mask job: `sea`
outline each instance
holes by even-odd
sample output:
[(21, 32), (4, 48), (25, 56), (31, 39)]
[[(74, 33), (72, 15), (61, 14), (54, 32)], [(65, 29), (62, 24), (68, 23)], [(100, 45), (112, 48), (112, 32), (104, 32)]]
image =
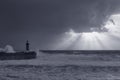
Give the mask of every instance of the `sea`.
[(37, 57), (36, 59), (24, 60), (4, 60), (0, 61), (0, 80), (120, 80), (120, 51), (109, 51), (76, 51), (72, 50), (64, 51), (48, 50), (39, 50), (41, 51), (37, 52)]

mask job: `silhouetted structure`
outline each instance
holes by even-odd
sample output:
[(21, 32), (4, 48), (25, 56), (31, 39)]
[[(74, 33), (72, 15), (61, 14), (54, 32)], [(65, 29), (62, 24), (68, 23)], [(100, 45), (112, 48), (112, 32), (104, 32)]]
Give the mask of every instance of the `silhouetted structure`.
[(28, 40), (27, 39), (26, 46), (26, 51), (27, 51), (31, 50), (29, 49), (29, 45), (30, 45)]
[(37, 53), (33, 51), (29, 51), (30, 49), (29, 48), (29, 44), (30, 46), (28, 39), (26, 42), (26, 51), (16, 52), (11, 53), (13, 52), (6, 52), (4, 51), (0, 52), (0, 60), (20, 60), (31, 59), (35, 59), (37, 54), (35, 54)]
[(32, 51), (33, 52), (18, 52), (12, 53), (0, 52), (0, 60), (21, 60), (34, 59), (36, 58), (36, 52)]

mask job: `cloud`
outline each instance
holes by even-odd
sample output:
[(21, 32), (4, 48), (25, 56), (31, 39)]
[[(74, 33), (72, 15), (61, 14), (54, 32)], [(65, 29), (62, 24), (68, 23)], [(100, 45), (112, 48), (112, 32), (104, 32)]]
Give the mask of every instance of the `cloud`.
[[(90, 32), (83, 32), (77, 33), (73, 30), (71, 30), (68, 32), (66, 32), (62, 38), (62, 41), (57, 43), (58, 44), (54, 46), (53, 49), (60, 49), (64, 50), (68, 49), (77, 50), (119, 50), (120, 48), (120, 35), (119, 37), (120, 33), (120, 14), (114, 14), (116, 15), (112, 15), (106, 23), (105, 26), (104, 26), (100, 28), (101, 30), (101, 31), (97, 29), (99, 28), (92, 28), (92, 31)], [(108, 31), (103, 31), (103, 29), (105, 29)], [(114, 24), (113, 22), (114, 20)], [(55, 47), (56, 46), (58, 47)]]
[(19, 48), (23, 46), (21, 43), (23, 43), (28, 39), (32, 40), (31, 41), (31, 43), (35, 44), (34, 47), (39, 46), (37, 47), (42, 47), (44, 46), (48, 48), (49, 48), (48, 45), (52, 44), (52, 41), (54, 44), (54, 40), (60, 36), (62, 34), (70, 29), (72, 29), (76, 32), (89, 32), (91, 28), (101, 28), (101, 26), (104, 26), (109, 17), (112, 15), (120, 12), (120, 0), (16, 0), (3, 0), (5, 1), (0, 1), (1, 5), (0, 6), (1, 11), (0, 16), (0, 30), (1, 42), (6, 43), (3, 45), (10, 44), (14, 44), (18, 47), (19, 45)]
[(35, 27), (35, 25), (37, 29), (38, 28), (42, 29), (44, 31), (48, 31), (48, 27), (51, 33), (54, 32), (59, 33), (57, 32), (61, 32), (61, 33), (70, 28), (73, 28), (75, 31), (80, 32), (89, 31), (91, 27), (99, 27), (103, 26), (105, 22), (106, 22), (110, 15), (114, 14), (115, 13), (120, 12), (118, 11), (120, 7), (120, 5), (119, 7), (120, 1), (118, 0), (50, 0), (52, 1), (44, 0), (39, 0), (41, 1), (35, 0), (36, 1), (31, 0), (27, 0), (23, 2), (23, 0), (22, 1), (18, 2), (20, 1), (17, 2), (18, 6), (17, 5), (18, 10), (17, 10), (19, 14), (18, 17), (18, 25), (22, 25), (21, 26), (25, 25), (30, 26), (30, 25)]

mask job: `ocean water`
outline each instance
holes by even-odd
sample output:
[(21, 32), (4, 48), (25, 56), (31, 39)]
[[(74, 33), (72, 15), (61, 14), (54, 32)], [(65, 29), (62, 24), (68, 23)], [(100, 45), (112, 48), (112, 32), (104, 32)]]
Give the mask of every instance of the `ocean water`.
[(36, 59), (28, 60), (8, 60), (0, 61), (0, 80), (120, 80), (120, 58), (119, 54), (82, 54), (55, 54), (43, 53), (39, 52)]
[(0, 80), (120, 80), (120, 68), (118, 65), (117, 67), (113, 66), (106, 66), (102, 67), (98, 66), (77, 66), (73, 65), (59, 66), (40, 65), (39, 66), (31, 65), (7, 65), (5, 66), (0, 66)]

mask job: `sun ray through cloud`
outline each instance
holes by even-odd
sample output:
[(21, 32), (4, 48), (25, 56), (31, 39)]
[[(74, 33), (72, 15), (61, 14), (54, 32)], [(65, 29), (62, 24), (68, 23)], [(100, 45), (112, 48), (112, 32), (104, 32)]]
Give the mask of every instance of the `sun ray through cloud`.
[[(114, 14), (113, 16), (112, 14), (104, 26), (101, 27), (101, 31), (97, 31), (100, 29), (95, 29), (93, 27), (91, 32), (82, 32), (78, 33), (76, 32), (72, 29), (70, 29), (67, 33), (66, 31), (62, 40), (59, 45), (58, 44), (56, 49), (66, 49), (81, 50), (110, 50), (119, 49), (118, 44), (120, 40), (120, 35), (119, 37), (120, 33), (120, 14)], [(104, 30), (102, 29), (106, 29), (106, 31)]]

